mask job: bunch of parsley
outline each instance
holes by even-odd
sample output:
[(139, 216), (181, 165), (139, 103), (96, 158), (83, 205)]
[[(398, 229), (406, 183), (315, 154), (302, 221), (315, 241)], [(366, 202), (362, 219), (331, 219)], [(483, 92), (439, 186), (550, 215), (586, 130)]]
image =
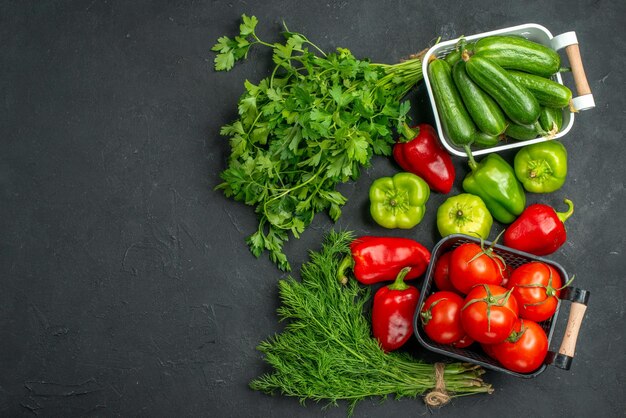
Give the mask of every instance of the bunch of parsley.
[(256, 18), (243, 15), (239, 35), (233, 38), (222, 36), (212, 50), (218, 52), (214, 61), (216, 71), (230, 70), (238, 60), (245, 59), (250, 48), (255, 45), (271, 48), (275, 66), (270, 76), (255, 84), (245, 81), (245, 91), (238, 101), (238, 119), (222, 127), (221, 134), (229, 137), (231, 150), (227, 168), (221, 174), (222, 182), (218, 187), (229, 197), (254, 207), (259, 219), (258, 230), (246, 239), (255, 257), (267, 249), (271, 259), (281, 270), (291, 270), (282, 246), (291, 233), (296, 239), (312, 221), (316, 213), (326, 210), (333, 221), (338, 219), (346, 199), (336, 188), (337, 184), (358, 178), (361, 168), (368, 166), (373, 155), (390, 155), (394, 131), (405, 127), (410, 104), (402, 99), (422, 77), (421, 60), (418, 56), (393, 65), (372, 63), (368, 60), (355, 58), (348, 49), (338, 47), (334, 53), (325, 53), (303, 35), (284, 28), (285, 43), (268, 43), (260, 40), (255, 31), (258, 22)]

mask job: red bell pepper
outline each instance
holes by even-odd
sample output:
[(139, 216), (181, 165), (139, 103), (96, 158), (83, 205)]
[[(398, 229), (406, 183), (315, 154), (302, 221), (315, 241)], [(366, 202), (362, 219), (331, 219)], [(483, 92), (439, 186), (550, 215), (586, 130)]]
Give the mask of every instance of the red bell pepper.
[(455, 177), (455, 169), (450, 154), (445, 150), (441, 144), (434, 128), (427, 124), (421, 124), (416, 127), (412, 128), (405, 126), (405, 131), (402, 138), (394, 145), (393, 152), (394, 159), (402, 169), (417, 175), (424, 179), (431, 189), (440, 193), (447, 194), (452, 188)]
[(405, 276), (411, 271), (410, 267), (402, 269), (393, 283), (379, 289), (374, 296), (372, 311), (372, 329), (373, 335), (380, 343), (382, 349), (388, 352), (399, 348), (406, 343), (413, 333), (413, 320), (419, 297), (419, 292), (417, 288), (413, 286), (407, 285), (404, 281)]
[(568, 199), (563, 200), (569, 207), (566, 212), (556, 212), (552, 207), (542, 204), (534, 204), (527, 207), (522, 213), (505, 231), (503, 241), (504, 245), (518, 250), (541, 256), (551, 254), (561, 247), (566, 240), (566, 233), (564, 222), (573, 214), (574, 208), (573, 202)]
[(424, 273), (430, 261), (431, 255), (430, 251), (420, 243), (411, 239), (398, 237), (363, 236), (356, 239), (350, 244), (351, 254), (343, 260), (338, 270), (338, 277), (342, 282), (346, 283), (345, 270), (351, 267), (355, 277), (360, 283), (367, 285), (384, 281), (394, 280), (402, 269), (406, 267), (411, 267), (411, 271), (406, 275), (405, 280), (415, 279)]

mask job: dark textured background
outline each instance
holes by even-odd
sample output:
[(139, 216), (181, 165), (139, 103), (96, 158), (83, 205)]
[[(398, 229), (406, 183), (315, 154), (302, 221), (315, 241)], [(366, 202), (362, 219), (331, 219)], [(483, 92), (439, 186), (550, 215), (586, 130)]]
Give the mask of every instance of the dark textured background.
[[(622, 132), (626, 123), (624, 22), (626, 5), (623, 1), (481, 1), (469, 6), (456, 1), (202, 1), (108, 1), (4, 1), (0, 3), (0, 402), (1, 416), (345, 416), (345, 405), (321, 411), (322, 404), (299, 405), (295, 399), (268, 396), (248, 390), (248, 382), (267, 369), (254, 346), (282, 328), (277, 321), (277, 280), (284, 276), (264, 257), (254, 260), (243, 241), (257, 226), (252, 210), (213, 191), (230, 151), (218, 128), (236, 117), (236, 104), (246, 78), (256, 81), (268, 74), (270, 56), (258, 51), (230, 73), (213, 73), (211, 46), (223, 34), (234, 35), (242, 12), (259, 17), (259, 35), (276, 41), (281, 19), (328, 51), (338, 46), (350, 48), (357, 56), (390, 63), (432, 44), (437, 37), (444, 39), (530, 22), (542, 24), (555, 34), (576, 30), (597, 108), (579, 115), (565, 141), (570, 155), (570, 173), (565, 187), (553, 194), (528, 198), (561, 207), (563, 197), (574, 199), (577, 211), (567, 223), (570, 239), (553, 257), (592, 295), (571, 371), (549, 368), (536, 379), (524, 380), (489, 371), (484, 377), (496, 387), (494, 395), (459, 398), (433, 416), (573, 416), (626, 416), (624, 329), (626, 206), (624, 185), (626, 154)], [(378, 157), (358, 181), (340, 187), (349, 200), (337, 226), (361, 233), (385, 233), (366, 218), (367, 190), (373, 178), (398, 171), (391, 161)], [(389, 401), (382, 405), (373, 399), (357, 406), (356, 416), (429, 416), (421, 400)], [(333, 224), (321, 213), (300, 240), (292, 240), (285, 249), (296, 270)], [(436, 242), (434, 210), (445, 197), (433, 194), (423, 224), (406, 234), (431, 247)], [(428, 122), (431, 117), (423, 93), (414, 95), (414, 118)], [(467, 170), (463, 160), (455, 159), (461, 177)]]

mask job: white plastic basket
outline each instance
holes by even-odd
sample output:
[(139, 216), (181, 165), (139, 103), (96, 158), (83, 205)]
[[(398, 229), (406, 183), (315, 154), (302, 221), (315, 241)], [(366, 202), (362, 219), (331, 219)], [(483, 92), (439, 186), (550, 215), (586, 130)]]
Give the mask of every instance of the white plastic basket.
[[(463, 37), (469, 42), (493, 35), (513, 35), (522, 36), (530, 40), (547, 46), (557, 51), (565, 49), (571, 68), (578, 96), (572, 99), (572, 109), (564, 108), (563, 113), (563, 124), (560, 132), (551, 137), (540, 137), (529, 140), (519, 141), (510, 139), (504, 144), (488, 148), (472, 150), (474, 156), (516, 148), (535, 143), (563, 137), (571, 130), (574, 122), (574, 112), (590, 109), (596, 106), (586, 79), (575, 32), (569, 32), (553, 37), (549, 30), (538, 24), (530, 23)], [(431, 57), (442, 58), (455, 49), (457, 42), (462, 38), (457, 38), (439, 43), (428, 50), (423, 59), (422, 67), (424, 80), (427, 87), (439, 137), (445, 148), (453, 155), (468, 157), (465, 151), (462, 147), (455, 146), (447, 137), (443, 130), (431, 87), (427, 69), (428, 64)], [(560, 84), (564, 84), (560, 73), (556, 73), (552, 78)]]

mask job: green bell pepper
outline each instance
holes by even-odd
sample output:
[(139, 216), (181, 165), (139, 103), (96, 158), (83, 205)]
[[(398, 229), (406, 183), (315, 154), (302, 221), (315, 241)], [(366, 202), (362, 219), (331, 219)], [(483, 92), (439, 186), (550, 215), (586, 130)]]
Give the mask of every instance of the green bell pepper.
[(440, 205), (437, 211), (437, 226), (442, 238), (452, 234), (462, 234), (480, 237), (482, 239), (487, 239), (490, 233), (493, 222), (492, 216), (482, 199), (478, 196), (467, 193), (463, 193), (448, 198), (444, 203)]
[(535, 193), (549, 193), (557, 190), (561, 188), (565, 182), (567, 174), (567, 152), (565, 146), (560, 142), (552, 140), (526, 146), (516, 153), (514, 160), (514, 166), (515, 174), (527, 191)]
[(429, 185), (420, 177), (408, 172), (402, 172), (390, 177), (382, 177), (373, 182), (369, 191), (371, 217), (381, 226), (388, 228), (397, 228), (408, 229), (417, 225), (423, 219), (425, 212), (425, 205), (430, 195)]
[(516, 177), (513, 167), (497, 154), (491, 153), (477, 164), (470, 152), (468, 152), (470, 171), (465, 177), (462, 184), (464, 191), (481, 197), (494, 219), (506, 225), (512, 222), (525, 210), (526, 198), (523, 186)]

